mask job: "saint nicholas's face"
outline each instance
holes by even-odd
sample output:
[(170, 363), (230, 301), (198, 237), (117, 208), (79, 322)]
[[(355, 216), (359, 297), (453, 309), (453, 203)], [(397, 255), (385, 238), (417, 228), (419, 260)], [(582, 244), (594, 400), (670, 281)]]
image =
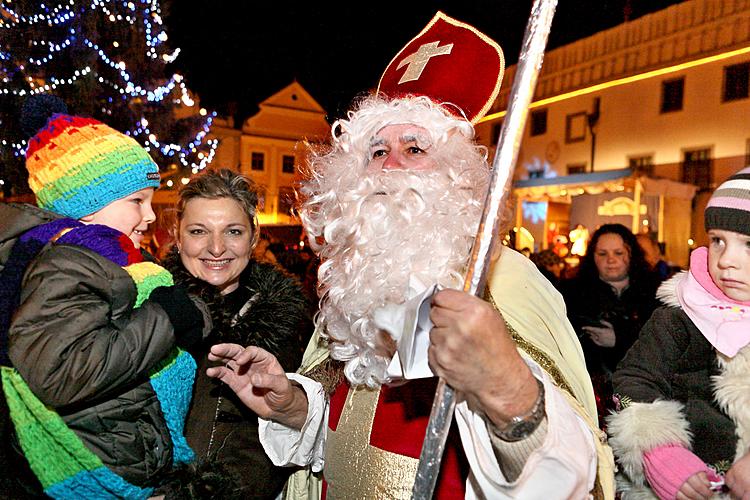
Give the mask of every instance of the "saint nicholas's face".
[(433, 148), (429, 132), (424, 128), (414, 124), (399, 124), (397, 125), (389, 125), (379, 130), (370, 141), (368, 170), (374, 171), (387, 170), (429, 170), (434, 168), (435, 164), (432, 158)]

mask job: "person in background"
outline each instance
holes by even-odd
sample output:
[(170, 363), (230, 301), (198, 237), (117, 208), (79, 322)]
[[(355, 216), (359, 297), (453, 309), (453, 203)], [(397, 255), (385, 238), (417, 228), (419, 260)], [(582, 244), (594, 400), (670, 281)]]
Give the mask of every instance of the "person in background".
[[(185, 431), (188, 442), (196, 452), (201, 464), (208, 462), (206, 482), (217, 488), (216, 481), (210, 484), (208, 475), (217, 469), (226, 474), (227, 482), (219, 484), (220, 490), (211, 491), (212, 498), (276, 498), (294, 468), (275, 467), (265, 454), (258, 440), (258, 416), (244, 406), (231, 390), (206, 375), (208, 349), (213, 343), (228, 342), (259, 346), (275, 356), (286, 371), (294, 371), (299, 366), (304, 348), (312, 332), (312, 323), (308, 315), (307, 302), (298, 281), (277, 266), (254, 259), (254, 248), (259, 238), (257, 215), (257, 193), (251, 180), (230, 170), (206, 171), (193, 178), (179, 193), (174, 230), (175, 245), (163, 264), (173, 275), (176, 283), (202, 299), (209, 307), (214, 326), (207, 338), (190, 350), (198, 363), (198, 373)], [(199, 490), (199, 483), (193, 482), (181, 489), (174, 488), (172, 494), (179, 498), (190, 490)]]
[(594, 383), (601, 411), (611, 406), (611, 376), (619, 362), (637, 338), (640, 330), (657, 306), (655, 295), (658, 282), (645, 261), (642, 251), (631, 231), (621, 224), (606, 224), (599, 227), (593, 234), (581, 263), (576, 277), (562, 282), (560, 286), (566, 303), (568, 316), (581, 341), (588, 369)]
[(532, 255), (531, 259), (535, 264), (544, 277), (548, 279), (556, 288), (559, 286), (561, 275), (565, 266), (565, 261), (561, 258), (551, 249), (545, 249), (538, 253)]
[(262, 236), (259, 236), (253, 251), (253, 257), (256, 261), (260, 262), (264, 262), (272, 264), (279, 264), (275, 255), (270, 249), (270, 244), (269, 240)]
[(647, 263), (656, 274), (660, 281), (664, 281), (674, 274), (672, 268), (663, 258), (660, 246), (656, 240), (650, 234), (644, 233), (639, 233), (636, 237), (638, 243), (644, 253), (644, 257)]
[(3, 426), (1, 492), (17, 499), (45, 495), (55, 498), (146, 498), (179, 465), (190, 463), (195, 457), (182, 432), (195, 374), (195, 360), (184, 350), (200, 340), (210, 326), (210, 318), (183, 288), (172, 286), (172, 276), (138, 249), (155, 215), (150, 204), (161, 179), (157, 165), (135, 140), (95, 120), (67, 114), (64, 102), (43, 94), (25, 102), (22, 120), (26, 132), (33, 133), (26, 152), (26, 166), (38, 206), (0, 203), (0, 358), (3, 394), (0, 401)]
[[(261, 442), (274, 463), (304, 465), (325, 477), (325, 493), (332, 498), (410, 498), (418, 462), (438, 375), (457, 391), (456, 427), (449, 436), (435, 498), (585, 498), (590, 494), (613, 495), (611, 457), (600, 439), (592, 390), (578, 342), (566, 318), (562, 298), (526, 257), (498, 243), (495, 265), (490, 272), (487, 300), (459, 291), (479, 222), (489, 177), (486, 149), (476, 144), (473, 122), (479, 119), (494, 99), (503, 67), (501, 49), (471, 27), (440, 14), (392, 62), (381, 81), (380, 93), (364, 99), (332, 127), (331, 142), (314, 151), (309, 159), (310, 177), (301, 187), (301, 216), (309, 242), (321, 259), (318, 288), (320, 299), (316, 336), (308, 347), (301, 371), (307, 375), (285, 373), (273, 356), (258, 347), (224, 344), (212, 347), (211, 358), (223, 363), (208, 373), (226, 382), (261, 418)], [(427, 296), (432, 326), (419, 334), (430, 337), (418, 351), (416, 374), (410, 362), (413, 352), (402, 334), (408, 300)], [(424, 72), (403, 76), (409, 61), (437, 43), (453, 49), (430, 59)], [(453, 93), (431, 98), (438, 85), (454, 82)], [(298, 497), (309, 492), (290, 483), (288, 492)], [(430, 296), (433, 284), (447, 288)], [(466, 87), (467, 67), (474, 76)], [(402, 89), (400, 80), (413, 82)]]
[(623, 473), (623, 499), (642, 498), (654, 493), (661, 499), (708, 499), (722, 491), (732, 498), (750, 498), (750, 341), (750, 168), (745, 168), (728, 179), (714, 192), (705, 209), (704, 219), (710, 245), (692, 251), (689, 271), (683, 271), (661, 285), (657, 294), (664, 306), (657, 309), (614, 374), (614, 388), (619, 402), (618, 413), (608, 417), (610, 439)]

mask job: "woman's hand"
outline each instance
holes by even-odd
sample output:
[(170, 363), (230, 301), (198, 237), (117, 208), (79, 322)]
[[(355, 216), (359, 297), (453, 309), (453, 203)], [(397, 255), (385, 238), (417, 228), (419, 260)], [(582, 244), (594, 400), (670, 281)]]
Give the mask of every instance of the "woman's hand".
[(245, 348), (236, 344), (220, 344), (212, 346), (208, 356), (209, 360), (222, 362), (224, 366), (208, 368), (207, 376), (217, 378), (228, 385), (238, 396), (244, 404), (262, 418), (276, 421), (289, 427), (301, 429), (306, 420), (308, 405), (304, 391), (291, 383), (278, 361), (273, 355), (258, 347), (252, 346)]
[(615, 332), (612, 324), (602, 319), (600, 322), (602, 326), (584, 326), (580, 328), (588, 335), (597, 346), (610, 348), (615, 346), (616, 340)]

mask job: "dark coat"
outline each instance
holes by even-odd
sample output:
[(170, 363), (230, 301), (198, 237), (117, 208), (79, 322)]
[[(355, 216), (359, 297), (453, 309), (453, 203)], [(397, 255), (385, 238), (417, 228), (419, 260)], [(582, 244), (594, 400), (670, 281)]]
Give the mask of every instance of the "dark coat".
[(205, 342), (192, 353), (199, 365), (193, 398), (186, 425), (186, 437), (200, 460), (219, 462), (233, 476), (241, 489), (240, 498), (276, 498), (294, 468), (274, 466), (265, 453), (259, 441), (257, 415), (248, 410), (226, 386), (204, 374), (210, 364), (206, 356), (211, 345), (226, 342), (258, 346), (274, 354), (286, 371), (293, 372), (298, 368), (304, 348), (312, 331), (312, 323), (307, 314), (307, 305), (299, 283), (276, 266), (251, 260), (241, 275), (239, 289), (222, 297), (216, 288), (190, 275), (182, 265), (178, 254), (173, 250), (163, 264), (173, 273), (176, 284), (187, 286), (189, 292), (202, 298), (209, 307), (215, 327)]
[[(146, 301), (137, 309), (133, 308), (137, 295), (136, 286), (128, 273), (110, 260), (86, 248), (64, 245), (47, 245), (26, 269), (20, 292), (20, 304), (15, 312), (9, 332), (9, 356), (14, 366), (37, 397), (60, 414), (67, 425), (108, 468), (136, 486), (154, 485), (172, 466), (172, 442), (161, 407), (148, 377), (149, 371), (167, 356), (175, 345), (175, 335), (168, 315), (158, 304)], [(0, 237), (0, 248), (6, 259), (14, 240), (24, 231), (55, 218), (50, 213), (30, 206), (0, 204), (0, 220), (4, 222)]]
[(638, 340), (623, 359), (613, 377), (614, 386), (620, 405), (618, 412), (607, 417), (610, 442), (623, 475), (620, 485), (630, 493), (622, 498), (644, 498), (651, 493), (643, 471), (643, 454), (659, 446), (677, 443), (693, 451), (697, 456), (720, 472), (726, 471), (734, 461), (745, 455), (750, 445), (750, 346), (743, 347), (732, 359), (718, 353), (681, 308), (676, 295), (676, 288), (686, 273), (677, 275), (661, 285), (657, 296), (668, 306), (658, 308), (643, 329)]
[(735, 424), (720, 408), (713, 394), (712, 378), (721, 374), (715, 350), (681, 308), (659, 307), (644, 327), (640, 337), (620, 364), (613, 378), (614, 391), (629, 402), (651, 403), (657, 400), (674, 400), (683, 403), (685, 416), (693, 437), (693, 452), (707, 463), (712, 464), (725, 460), (731, 461), (734, 455), (737, 438), (735, 434)]
[[(650, 276), (639, 281), (632, 280), (627, 288), (618, 296), (612, 286), (598, 278), (591, 280), (576, 278), (562, 282), (560, 288), (566, 303), (568, 317), (580, 338), (589, 373), (613, 372), (619, 362), (638, 337), (640, 331), (658, 304), (655, 297), (658, 281)], [(583, 332), (582, 327), (588, 325), (596, 325), (601, 319), (612, 323), (616, 337), (615, 346), (610, 348), (601, 347), (593, 343), (587, 334)]]

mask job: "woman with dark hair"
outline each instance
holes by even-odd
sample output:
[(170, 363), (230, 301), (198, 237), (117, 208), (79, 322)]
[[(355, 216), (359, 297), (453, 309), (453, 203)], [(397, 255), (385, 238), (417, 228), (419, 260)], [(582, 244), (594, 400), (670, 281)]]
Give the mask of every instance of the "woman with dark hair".
[(611, 375), (618, 363), (638, 337), (639, 332), (657, 305), (655, 294), (658, 281), (646, 262), (642, 251), (631, 231), (621, 224), (604, 224), (595, 231), (588, 245), (586, 253), (581, 262), (577, 276), (562, 283), (561, 288), (568, 310), (568, 316), (581, 341), (589, 372), (599, 390), (599, 396), (607, 400), (611, 392)]

